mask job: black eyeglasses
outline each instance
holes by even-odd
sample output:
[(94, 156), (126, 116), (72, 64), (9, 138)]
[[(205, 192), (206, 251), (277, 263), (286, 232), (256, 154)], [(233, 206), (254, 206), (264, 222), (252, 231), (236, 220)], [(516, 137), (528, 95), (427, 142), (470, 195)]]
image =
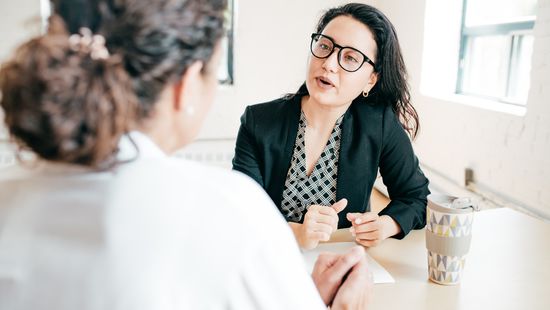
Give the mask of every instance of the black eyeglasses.
[(335, 48), (339, 48), (338, 55), (338, 62), (342, 69), (349, 72), (354, 72), (360, 69), (364, 62), (370, 63), (376, 71), (375, 63), (360, 51), (352, 47), (344, 47), (335, 43), (333, 39), (325, 35), (317, 33), (313, 33), (311, 36), (311, 42), (310, 47), (312, 55), (318, 58), (323, 59), (327, 58), (333, 54)]

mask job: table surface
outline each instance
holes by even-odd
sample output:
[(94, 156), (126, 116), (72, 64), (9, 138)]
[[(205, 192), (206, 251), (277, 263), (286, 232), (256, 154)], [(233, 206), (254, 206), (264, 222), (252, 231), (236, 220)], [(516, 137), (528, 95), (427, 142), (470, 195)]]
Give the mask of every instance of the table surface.
[[(507, 208), (500, 208), (477, 212), (474, 217), (471, 247), (466, 259), (466, 263), (461, 284), (454, 286), (443, 286), (429, 281), (427, 271), (427, 254), (425, 244), (425, 230), (412, 231), (404, 240), (387, 239), (377, 247), (367, 249), (368, 254), (377, 261), (392, 274), (397, 282), (390, 284), (375, 284), (371, 309), (550, 309), (550, 224)], [(353, 241), (348, 229), (342, 229), (335, 232), (330, 242)]]

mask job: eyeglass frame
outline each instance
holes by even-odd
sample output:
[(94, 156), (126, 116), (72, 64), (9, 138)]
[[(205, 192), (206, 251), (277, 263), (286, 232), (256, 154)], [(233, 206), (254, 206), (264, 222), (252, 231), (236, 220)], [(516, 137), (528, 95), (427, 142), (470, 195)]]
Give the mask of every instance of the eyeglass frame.
[[(315, 57), (319, 59), (325, 59), (331, 56), (334, 52), (335, 48), (339, 49), (337, 56), (337, 61), (340, 67), (347, 72), (355, 72), (359, 70), (365, 62), (369, 63), (374, 69), (376, 72), (376, 64), (367, 56), (356, 48), (348, 46), (342, 46), (336, 43), (335, 43), (334, 39), (326, 35), (319, 33), (312, 33), (311, 35), (310, 50), (311, 54)], [(344, 48), (351, 49), (361, 54), (364, 58), (363, 62), (359, 66), (356, 70), (351, 71), (346, 69), (340, 64), (340, 60), (341, 52)], [(333, 44), (332, 49), (328, 55), (324, 57), (320, 57), (316, 55), (313, 51), (313, 44), (316, 36), (320, 38), (323, 37), (329, 40)]]

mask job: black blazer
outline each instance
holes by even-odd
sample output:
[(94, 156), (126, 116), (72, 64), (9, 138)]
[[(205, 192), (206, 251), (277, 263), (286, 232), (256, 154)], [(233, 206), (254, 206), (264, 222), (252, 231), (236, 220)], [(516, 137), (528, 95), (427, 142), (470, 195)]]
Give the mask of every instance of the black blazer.
[[(387, 186), (391, 201), (387, 207), (381, 211), (379, 215), (389, 215), (400, 225), (402, 232), (394, 237), (401, 239), (412, 229), (422, 229), (425, 225), (426, 209), (428, 190), (428, 180), (420, 169), (418, 160), (414, 153), (410, 140), (390, 106), (354, 101), (346, 112), (343, 120), (338, 172), (336, 199), (347, 198), (348, 204), (344, 211), (339, 213), (339, 228), (351, 227), (351, 223), (346, 218), (347, 212), (363, 212), (370, 211), (370, 195), (379, 169), (385, 185)], [(241, 125), (238, 134), (233, 162), (233, 169), (250, 176), (264, 188), (277, 207), (280, 208), (284, 186), (291, 161), (298, 129), (301, 106), (301, 96), (293, 96), (247, 107), (241, 118)]]

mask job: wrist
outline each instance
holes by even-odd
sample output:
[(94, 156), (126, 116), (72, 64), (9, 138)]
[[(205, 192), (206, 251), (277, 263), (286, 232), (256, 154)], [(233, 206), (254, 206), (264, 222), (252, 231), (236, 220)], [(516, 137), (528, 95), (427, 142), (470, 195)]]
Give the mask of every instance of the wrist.
[(401, 229), (398, 223), (391, 217), (387, 215), (383, 215), (379, 217), (382, 222), (382, 224), (383, 230), (382, 228), (383, 235), (383, 239), (386, 239), (396, 235), (400, 233)]
[(301, 249), (303, 247), (302, 234), (302, 226), (303, 224), (292, 222), (288, 222), (289, 225), (294, 235), (295, 239)]

